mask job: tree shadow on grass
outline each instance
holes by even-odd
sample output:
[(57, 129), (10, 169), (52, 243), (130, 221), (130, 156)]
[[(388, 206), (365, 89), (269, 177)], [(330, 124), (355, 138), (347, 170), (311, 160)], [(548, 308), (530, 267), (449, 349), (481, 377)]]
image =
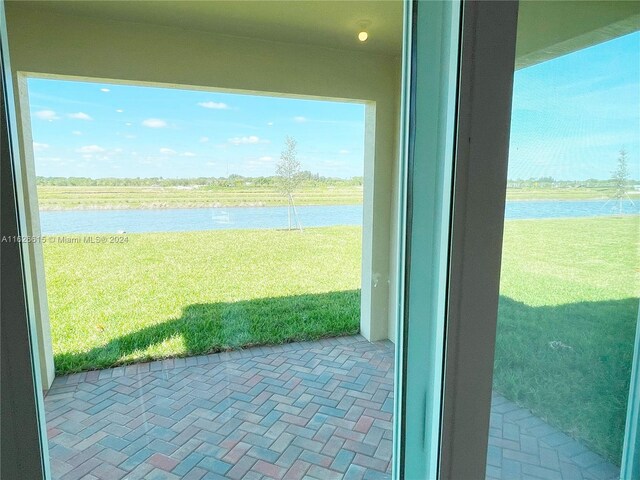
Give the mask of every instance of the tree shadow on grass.
[(638, 297), (595, 302), (581, 302), (561, 305), (533, 307), (504, 296), (500, 298), (494, 374), (494, 389), (513, 401), (529, 409), (549, 423), (583, 442), (596, 452), (615, 462), (619, 462), (622, 446), (639, 302)]
[[(153, 325), (114, 339), (105, 344), (84, 352), (56, 354), (54, 360), (58, 374), (104, 368), (168, 357), (199, 355), (258, 345), (277, 344), (336, 336), (354, 334), (359, 331), (360, 313), (360, 290), (343, 291), (250, 300), (226, 303), (194, 304), (184, 307), (182, 317)], [(163, 342), (178, 339), (184, 348), (169, 347), (161, 348)]]

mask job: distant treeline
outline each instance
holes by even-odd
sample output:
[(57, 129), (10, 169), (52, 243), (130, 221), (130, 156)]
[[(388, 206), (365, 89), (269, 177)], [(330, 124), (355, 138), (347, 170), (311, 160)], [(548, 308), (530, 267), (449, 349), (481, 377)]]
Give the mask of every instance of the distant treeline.
[[(610, 179), (564, 180), (557, 180), (552, 177), (538, 177), (540, 178), (518, 179), (508, 179), (507, 184), (508, 188), (611, 188), (615, 186), (615, 181)], [(629, 180), (629, 186), (640, 185), (640, 180)]]
[[(37, 185), (46, 186), (129, 186), (192, 187), (239, 187), (250, 186), (277, 187), (280, 180), (278, 176), (258, 177), (246, 177), (238, 175), (231, 175), (227, 177), (168, 178), (159, 177), (145, 178), (100, 178), (78, 177), (43, 177), (39, 175), (36, 179)], [(304, 170), (300, 175), (302, 179), (302, 186), (362, 186), (364, 177), (354, 177), (346, 179), (326, 177)]]

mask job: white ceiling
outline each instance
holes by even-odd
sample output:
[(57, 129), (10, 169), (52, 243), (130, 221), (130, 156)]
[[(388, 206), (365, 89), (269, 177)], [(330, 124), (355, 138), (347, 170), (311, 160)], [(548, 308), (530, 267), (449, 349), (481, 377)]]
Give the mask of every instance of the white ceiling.
[[(189, 0), (175, 1), (119, 1), (77, 1), (43, 0), (27, 2), (31, 7), (45, 12), (67, 14), (140, 23), (146, 23), (276, 41), (318, 45), (334, 48), (364, 51), (396, 56), (401, 55), (403, 6), (401, 0), (358, 0), (354, 1), (318, 0), (277, 0), (193, 1)], [(368, 24), (369, 39), (363, 44), (356, 39), (363, 21)]]
[[(312, 45), (396, 56), (401, 56), (403, 32), (403, 0), (39, 0), (35, 1), (7, 0), (45, 12), (157, 25), (275, 41)], [(518, 28), (517, 55), (517, 67), (522, 68), (638, 29), (640, 22), (640, 3), (633, 1), (591, 0), (555, 1), (521, 0)], [(357, 41), (357, 35), (364, 21), (370, 38), (364, 43)]]

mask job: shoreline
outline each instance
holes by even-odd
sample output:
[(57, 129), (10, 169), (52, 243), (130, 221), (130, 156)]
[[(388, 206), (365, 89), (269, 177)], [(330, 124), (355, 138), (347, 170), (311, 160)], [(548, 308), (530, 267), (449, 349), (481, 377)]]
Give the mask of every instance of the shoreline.
[[(256, 204), (226, 205), (199, 205), (195, 206), (189, 205), (156, 205), (149, 204), (133, 206), (119, 205), (100, 206), (92, 205), (70, 208), (61, 208), (39, 207), (40, 212), (82, 211), (119, 211), (142, 210), (194, 210), (217, 209), (225, 209), (272, 208), (286, 208), (287, 204), (276, 205)], [(362, 206), (364, 203), (328, 203), (324, 204), (296, 204), (295, 208), (314, 207), (330, 207), (353, 206)]]

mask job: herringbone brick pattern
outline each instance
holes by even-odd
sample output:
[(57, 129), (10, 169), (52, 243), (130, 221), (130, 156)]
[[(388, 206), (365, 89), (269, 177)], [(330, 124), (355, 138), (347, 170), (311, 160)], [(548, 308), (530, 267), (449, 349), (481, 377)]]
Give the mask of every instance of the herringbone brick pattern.
[[(57, 378), (45, 399), (52, 471), (54, 479), (259, 479), (266, 478), (367, 479), (390, 478), (393, 371), (393, 345), (388, 342), (368, 343), (361, 335), (309, 342), (133, 365)], [(607, 480), (619, 477), (618, 469), (570, 438), (499, 395), (493, 397), (487, 468), (487, 480), (509, 479)]]
[(607, 461), (567, 435), (550, 426), (527, 410), (518, 406), (499, 395), (494, 393), (492, 401), (492, 405), (487, 464), (487, 480), (512, 480), (516, 479), (545, 480), (612, 480), (621, 478), (619, 468)]
[(216, 478), (245, 479), (277, 478), (364, 479), (390, 478), (393, 371), (392, 345), (387, 342), (369, 343), (360, 336), (355, 336), (180, 359), (175, 359), (66, 376), (57, 379), (45, 399), (52, 472), (55, 479), (212, 479)]

